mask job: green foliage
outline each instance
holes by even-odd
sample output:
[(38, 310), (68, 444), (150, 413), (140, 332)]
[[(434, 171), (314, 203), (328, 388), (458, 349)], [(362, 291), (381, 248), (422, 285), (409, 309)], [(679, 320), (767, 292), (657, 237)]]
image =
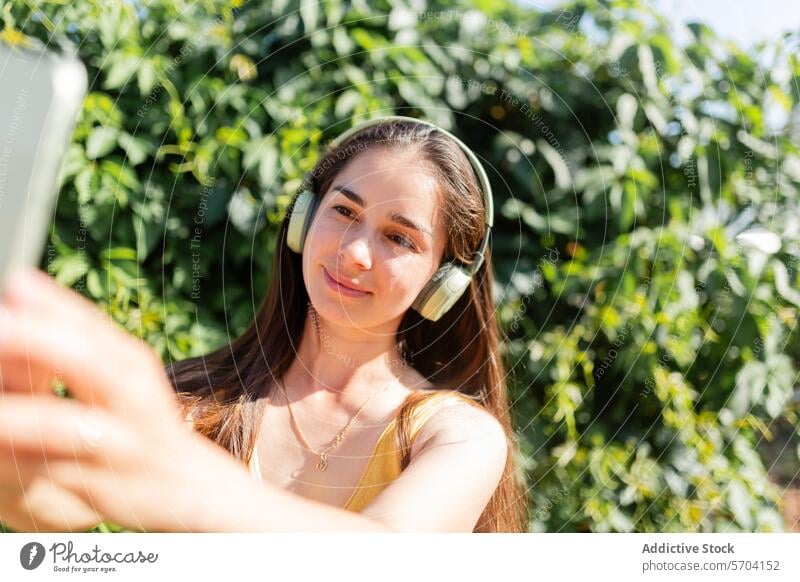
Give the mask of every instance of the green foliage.
[[(531, 531), (781, 531), (776, 492), (755, 449), (779, 416), (798, 423), (790, 400), (797, 371), (798, 186), (800, 177), (796, 120), (800, 63), (786, 43), (751, 54), (721, 42), (704, 26), (691, 26), (679, 43), (659, 17), (638, 0), (584, 1), (551, 13), (537, 13), (509, 4), (430, 2), (424, 12), (412, 12), (404, 2), (213, 1), (66, 1), (10, 0), (3, 7), (0, 36), (6, 41), (73, 45), (89, 69), (92, 85), (67, 160), (61, 196), (44, 267), (98, 303), (130, 331), (145, 338), (165, 359), (205, 353), (241, 332), (252, 318), (267, 282), (277, 222), (322, 145), (362, 116), (392, 112), (423, 116), (463, 136), (490, 168), (498, 211), (492, 251), (499, 284), (498, 311), (504, 330), (522, 457), (534, 498)], [(756, 224), (780, 236), (776, 249), (735, 236)], [(782, 113), (789, 121), (776, 131), (773, 115)]]

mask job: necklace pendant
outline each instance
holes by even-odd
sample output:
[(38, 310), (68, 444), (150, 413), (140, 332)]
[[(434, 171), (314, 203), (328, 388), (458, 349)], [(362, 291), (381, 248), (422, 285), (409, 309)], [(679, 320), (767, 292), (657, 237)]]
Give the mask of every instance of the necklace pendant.
[(325, 471), (327, 467), (328, 463), (327, 462), (326, 455), (322, 454), (321, 456), (320, 454), (320, 461), (316, 464), (316, 468), (321, 471)]

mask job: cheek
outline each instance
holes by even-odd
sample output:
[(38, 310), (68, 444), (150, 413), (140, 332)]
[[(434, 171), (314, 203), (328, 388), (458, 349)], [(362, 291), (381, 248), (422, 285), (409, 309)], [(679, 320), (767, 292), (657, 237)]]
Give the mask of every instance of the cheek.
[(336, 260), (346, 232), (336, 224), (332, 224), (328, 221), (322, 220), (312, 226), (306, 238), (303, 253), (303, 260), (304, 266), (313, 268), (321, 263), (331, 263)]
[(416, 296), (432, 275), (432, 266), (429, 261), (418, 260), (410, 257), (397, 257), (383, 264), (385, 268), (381, 278), (385, 283), (385, 292), (389, 294), (395, 294), (399, 297), (406, 296)]
[(318, 248), (323, 248), (337, 243), (341, 240), (343, 232), (336, 224), (329, 220), (320, 219), (313, 222), (306, 237), (306, 246), (313, 249)]
[(332, 255), (335, 259), (336, 253), (330, 250), (331, 241), (339, 240), (330, 231), (329, 227), (322, 224), (322, 222), (318, 222), (313, 224), (306, 237), (302, 254), (303, 275), (307, 288), (314, 284), (320, 273), (318, 269), (320, 262), (326, 262)]

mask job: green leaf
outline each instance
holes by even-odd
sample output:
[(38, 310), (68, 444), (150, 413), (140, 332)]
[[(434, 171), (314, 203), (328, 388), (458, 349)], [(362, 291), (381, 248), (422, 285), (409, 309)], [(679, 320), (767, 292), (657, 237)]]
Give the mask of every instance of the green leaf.
[(661, 103), (665, 101), (658, 84), (658, 75), (652, 51), (648, 45), (644, 44), (639, 44), (637, 51), (640, 71), (646, 88), (649, 94), (651, 99), (657, 103)]
[(149, 150), (148, 143), (142, 139), (136, 138), (125, 132), (120, 132), (118, 139), (119, 146), (127, 153), (127, 159), (131, 165), (135, 166), (140, 164), (146, 160)]
[(266, 224), (266, 218), (263, 206), (255, 199), (247, 188), (241, 188), (234, 193), (228, 204), (228, 212), (231, 223), (244, 235), (252, 235), (254, 231), (258, 233)]
[(129, 167), (124, 166), (113, 160), (104, 160), (100, 166), (100, 171), (110, 178), (118, 185), (120, 185), (130, 190), (137, 190), (142, 187), (135, 173)]
[(637, 192), (637, 186), (632, 180), (625, 180), (622, 191), (622, 198), (619, 217), (619, 224), (621, 232), (627, 231), (634, 223), (636, 216)]
[(276, 182), (279, 178), (278, 173), (278, 151), (270, 144), (266, 144), (259, 163), (259, 179), (262, 186), (266, 188), (274, 188)]
[(624, 93), (617, 99), (617, 113), (620, 125), (625, 128), (629, 129), (633, 128), (634, 119), (638, 108), (636, 98), (632, 95), (628, 93)]
[(784, 263), (778, 260), (771, 261), (776, 290), (786, 300), (800, 308), (800, 293), (790, 284), (789, 279), (788, 272)]
[(752, 497), (743, 483), (738, 480), (732, 480), (728, 486), (727, 495), (729, 505), (734, 516), (738, 524), (746, 531), (752, 531), (753, 527), (753, 518), (751, 509)]
[(336, 102), (335, 109), (336, 118), (345, 118), (351, 115), (356, 106), (362, 101), (362, 97), (358, 91), (350, 89), (340, 95)]
[(115, 59), (107, 74), (103, 87), (107, 89), (118, 89), (130, 81), (133, 76), (139, 69), (140, 59), (133, 57), (120, 57)]
[(104, 261), (119, 260), (128, 260), (135, 261), (137, 258), (137, 253), (135, 249), (128, 247), (111, 247), (113, 248), (104, 249), (101, 253), (101, 257)]
[(94, 179), (96, 174), (93, 166), (88, 166), (81, 171), (76, 177), (74, 182), (78, 197), (78, 201), (79, 205), (87, 204), (91, 199), (92, 201), (95, 186)]
[(137, 259), (140, 263), (146, 260), (146, 259), (162, 238), (163, 234), (162, 224), (156, 223), (151, 223), (142, 219), (141, 217), (133, 215), (133, 227), (136, 237)]
[(377, 35), (375, 35), (362, 28), (355, 28), (350, 33), (351, 38), (366, 51), (369, 52), (377, 49), (384, 44)]
[(623, 532), (630, 532), (634, 530), (634, 524), (619, 508), (614, 507), (607, 517), (607, 522), (610, 527), (610, 531)]
[(345, 27), (337, 27), (333, 30), (332, 43), (338, 55), (343, 56), (348, 55), (352, 52), (355, 45), (347, 33)]
[(755, 403), (759, 401), (763, 393), (767, 383), (767, 367), (763, 362), (757, 361), (753, 361), (748, 363), (737, 373), (735, 387), (730, 399), (729, 407), (739, 418), (744, 417)]
[(257, 68), (254, 62), (247, 55), (241, 54), (236, 54), (231, 59), (229, 65), (229, 69), (236, 74), (241, 81), (248, 81), (257, 77)]
[(116, 146), (118, 142), (119, 132), (117, 129), (109, 127), (95, 127), (87, 140), (86, 149), (86, 154), (89, 159), (97, 159), (111, 152)]
[(247, 142), (248, 137), (246, 132), (240, 127), (236, 128), (230, 127), (222, 127), (217, 130), (216, 135), (217, 140), (225, 147), (238, 147)]
[(551, 167), (554, 173), (555, 183), (557, 187), (565, 190), (569, 189), (572, 183), (569, 167), (559, 151), (555, 149), (548, 143), (542, 139), (537, 139), (536, 142), (537, 147)]
[(58, 257), (52, 261), (50, 268), (55, 274), (55, 280), (65, 286), (71, 286), (88, 272), (88, 263), (85, 256), (78, 254), (69, 255)]
[(81, 144), (74, 144), (76, 143), (70, 145), (64, 160), (64, 166), (62, 172), (62, 180), (66, 181), (75, 175), (80, 171), (85, 168), (87, 164), (85, 152)]
[(314, 33), (317, 29), (317, 25), (319, 13), (319, 3), (315, 0), (301, 0), (300, 5), (300, 14), (303, 22), (305, 34), (308, 35)]
[(149, 95), (157, 83), (157, 78), (155, 64), (150, 59), (143, 59), (137, 73), (137, 78), (140, 94), (144, 97)]
[(778, 354), (770, 356), (767, 362), (769, 369), (769, 374), (767, 386), (767, 392), (764, 404), (768, 414), (773, 418), (778, 418), (781, 414), (791, 398), (796, 374), (792, 361), (786, 354)]
[(91, 270), (87, 276), (87, 289), (92, 296), (97, 299), (103, 299), (107, 297), (107, 292), (97, 271)]

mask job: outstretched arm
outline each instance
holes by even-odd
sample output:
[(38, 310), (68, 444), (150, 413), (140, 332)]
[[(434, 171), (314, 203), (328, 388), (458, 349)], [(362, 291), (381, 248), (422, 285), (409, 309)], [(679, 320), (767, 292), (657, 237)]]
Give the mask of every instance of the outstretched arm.
[[(190, 532), (233, 531), (287, 532), (356, 531), (470, 531), (497, 484), (505, 461), (505, 438), (499, 425), (490, 415), (471, 410), (455, 415), (438, 414), (425, 425), (430, 435), (407, 469), (360, 514), (310, 500), (252, 479), (245, 466), (216, 444), (186, 428), (173, 389), (158, 358), (146, 344), (123, 331), (85, 298), (59, 286), (42, 272), (29, 270), (12, 274), (0, 308), (0, 520), (20, 531), (83, 531), (106, 519), (132, 530)], [(52, 379), (57, 377), (65, 382), (73, 398), (58, 398), (52, 390)]]
[[(106, 519), (134, 531), (264, 531), (309, 530), (318, 527), (353, 531), (386, 530), (382, 525), (359, 515), (318, 504), (253, 480), (243, 465), (211, 441), (186, 429), (177, 400), (160, 361), (147, 345), (125, 332), (85, 298), (60, 286), (41, 271), (27, 270), (10, 274), (0, 305), (0, 520), (18, 531), (83, 531)], [(51, 384), (56, 377), (64, 382), (73, 398), (57, 398)]]

